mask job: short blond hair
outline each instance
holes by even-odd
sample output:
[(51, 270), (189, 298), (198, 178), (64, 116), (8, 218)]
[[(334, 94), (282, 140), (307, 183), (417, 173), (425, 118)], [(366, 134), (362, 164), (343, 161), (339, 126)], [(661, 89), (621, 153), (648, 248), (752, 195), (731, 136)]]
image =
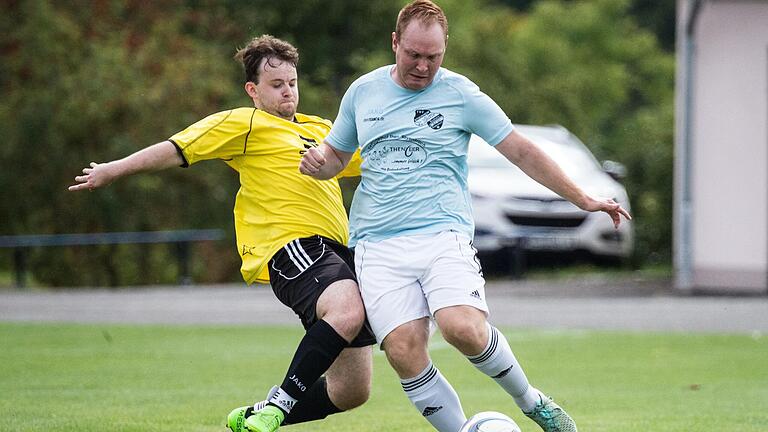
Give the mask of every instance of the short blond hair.
[(447, 18), (442, 9), (436, 4), (429, 0), (415, 0), (403, 7), (399, 13), (397, 19), (395, 31), (396, 37), (399, 39), (407, 25), (414, 19), (418, 20), (424, 24), (430, 24), (437, 22), (442, 28), (446, 38), (448, 37), (448, 23)]

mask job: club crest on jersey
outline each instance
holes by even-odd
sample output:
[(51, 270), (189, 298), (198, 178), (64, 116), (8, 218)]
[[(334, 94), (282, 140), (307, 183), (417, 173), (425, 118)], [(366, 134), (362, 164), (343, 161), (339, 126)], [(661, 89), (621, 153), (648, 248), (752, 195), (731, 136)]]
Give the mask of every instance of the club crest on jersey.
[(307, 138), (300, 135), (298, 135), (301, 140), (303, 140), (303, 147), (305, 147), (298, 152), (302, 155), (310, 148), (319, 146), (316, 140), (312, 138)]
[(441, 113), (432, 112), (427, 109), (416, 109), (414, 117), (414, 123), (419, 126), (427, 125), (434, 130), (440, 129), (443, 125), (444, 121), (444, 117)]

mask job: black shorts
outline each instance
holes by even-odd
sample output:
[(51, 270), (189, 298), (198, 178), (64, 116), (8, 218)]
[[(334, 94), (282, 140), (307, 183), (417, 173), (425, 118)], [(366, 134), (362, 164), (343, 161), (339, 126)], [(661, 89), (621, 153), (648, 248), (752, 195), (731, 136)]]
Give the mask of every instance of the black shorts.
[[(350, 250), (345, 246), (330, 239), (320, 236), (312, 236), (291, 241), (275, 254), (268, 263), (271, 285), (274, 293), (281, 302), (292, 309), (299, 317), (306, 330), (317, 321), (316, 306), (319, 297), (328, 286), (337, 281), (348, 279), (357, 281), (354, 271), (354, 258)], [(375, 344), (376, 340), (366, 319), (363, 327), (357, 337), (350, 343), (350, 347), (361, 347)]]

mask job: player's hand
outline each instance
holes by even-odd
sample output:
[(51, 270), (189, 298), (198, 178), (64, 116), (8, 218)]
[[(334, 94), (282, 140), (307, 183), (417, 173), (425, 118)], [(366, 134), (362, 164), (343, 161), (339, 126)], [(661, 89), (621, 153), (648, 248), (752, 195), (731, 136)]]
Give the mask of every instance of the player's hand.
[(612, 199), (594, 199), (583, 209), (589, 211), (602, 211), (608, 214), (612, 220), (615, 228), (618, 228), (620, 224), (622, 215), (627, 220), (632, 220), (631, 215), (618, 203)]
[(326, 157), (319, 148), (311, 147), (305, 152), (299, 165), (299, 171), (305, 175), (313, 176), (319, 173), (322, 168), (326, 163)]
[(90, 168), (83, 168), (83, 175), (77, 176), (74, 178), (76, 183), (68, 187), (68, 191), (91, 190), (106, 186), (114, 180), (114, 176), (109, 168), (108, 164), (100, 164), (93, 162), (90, 163)]

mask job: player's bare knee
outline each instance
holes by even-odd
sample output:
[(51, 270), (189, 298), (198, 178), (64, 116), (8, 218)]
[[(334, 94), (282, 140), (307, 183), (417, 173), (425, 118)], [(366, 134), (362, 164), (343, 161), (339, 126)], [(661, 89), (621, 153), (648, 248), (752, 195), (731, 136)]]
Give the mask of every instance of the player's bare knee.
[(441, 331), (444, 338), (447, 342), (461, 351), (464, 355), (473, 355), (482, 351), (487, 342), (487, 332), (485, 322), (480, 323), (469, 321), (470, 322), (460, 321), (454, 321), (441, 327)]
[(329, 311), (323, 316), (323, 320), (329, 323), (334, 329), (340, 335), (348, 341), (353, 340), (358, 334), (362, 328), (365, 318), (365, 311), (362, 304), (349, 304), (345, 307), (341, 305)]
[(355, 335), (359, 332), (363, 325), (366, 317), (365, 309), (362, 302), (349, 305), (350, 307), (343, 311), (343, 318)]
[(450, 344), (466, 355), (475, 355), (483, 350), (487, 342), (487, 321), (483, 312), (472, 307), (466, 306), (456, 306), (437, 310), (435, 317), (441, 332), (445, 340)]
[(341, 336), (350, 342), (359, 333), (363, 325), (365, 318), (365, 310), (356, 283), (351, 280), (342, 280), (331, 284), (321, 295), (317, 303), (317, 313), (318, 317), (329, 323)]
[(423, 370), (429, 362), (429, 358), (427, 350), (427, 335), (422, 335), (421, 332), (407, 331), (400, 329), (396, 329), (385, 338), (383, 345), (384, 350), (390, 363), (399, 375), (403, 378), (414, 376)]

